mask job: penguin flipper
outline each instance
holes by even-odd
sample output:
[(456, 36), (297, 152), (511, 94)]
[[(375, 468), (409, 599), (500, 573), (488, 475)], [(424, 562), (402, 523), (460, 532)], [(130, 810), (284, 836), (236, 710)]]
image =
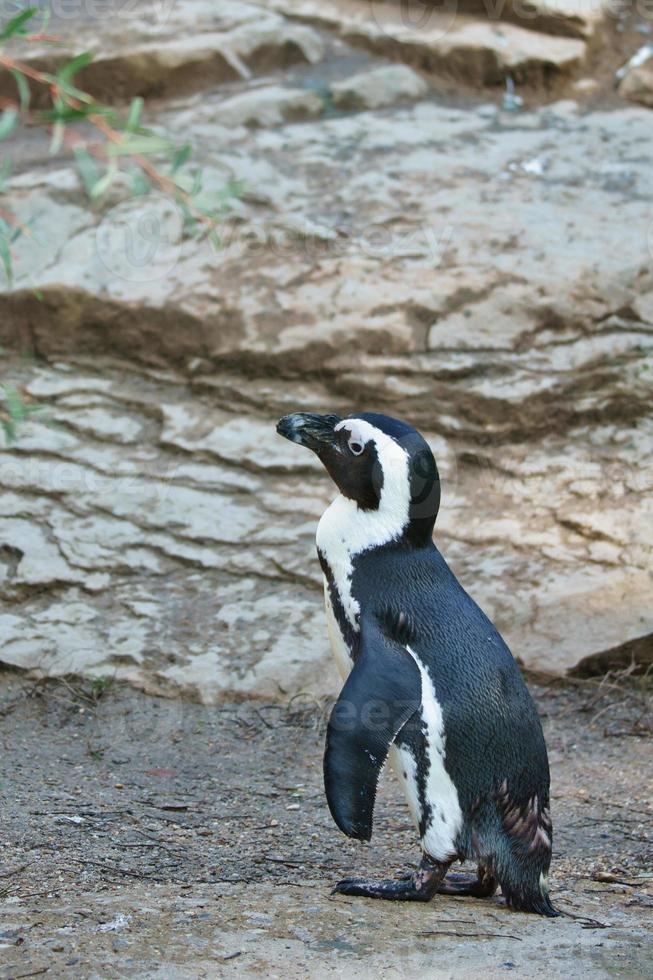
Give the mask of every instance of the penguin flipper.
[(329, 808), (336, 824), (348, 837), (370, 841), (378, 780), (392, 743), (404, 724), (421, 705), (422, 685), (419, 668), (406, 648), (386, 634), (375, 620), (368, 618), (361, 622), (359, 653), (353, 668), (332, 711), (327, 731), (324, 761), (324, 781)]

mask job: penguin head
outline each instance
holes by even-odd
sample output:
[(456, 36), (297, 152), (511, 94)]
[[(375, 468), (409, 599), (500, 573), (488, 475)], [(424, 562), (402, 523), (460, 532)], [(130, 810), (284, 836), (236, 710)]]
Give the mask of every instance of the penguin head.
[(321, 461), (343, 496), (353, 500), (361, 510), (378, 512), (378, 519), (403, 528), (403, 534), (414, 544), (424, 544), (430, 541), (440, 502), (440, 481), (434, 457), (424, 438), (409, 424), (382, 414), (365, 412), (350, 415), (344, 418), (332, 414), (324, 415), (300, 412), (283, 417), (277, 425), (277, 433), (313, 451)]

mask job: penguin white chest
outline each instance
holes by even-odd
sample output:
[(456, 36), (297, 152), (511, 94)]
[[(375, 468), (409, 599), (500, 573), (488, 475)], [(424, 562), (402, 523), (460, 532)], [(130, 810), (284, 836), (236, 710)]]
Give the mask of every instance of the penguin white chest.
[(358, 631), (360, 608), (352, 593), (351, 582), (353, 571), (353, 559), (360, 551), (369, 546), (368, 541), (362, 546), (353, 530), (357, 527), (358, 508), (353, 502), (340, 495), (332, 503), (323, 514), (317, 527), (316, 542), (318, 550), (328, 565), (341, 606), (352, 628)]
[[(360, 608), (352, 592), (353, 560), (360, 544), (351, 538), (351, 527), (353, 522), (355, 505), (340, 495), (323, 514), (318, 526), (316, 540), (319, 553), (328, 567), (338, 606), (354, 633), (358, 633)], [(343, 680), (347, 678), (353, 665), (352, 653), (334, 610), (328, 581), (325, 575), (324, 589), (327, 626), (331, 649), (339, 672)]]
[(331, 650), (335, 660), (337, 668), (343, 680), (347, 678), (353, 666), (353, 659), (348, 645), (343, 635), (334, 612), (329, 593), (328, 581), (324, 578), (324, 590), (327, 627)]

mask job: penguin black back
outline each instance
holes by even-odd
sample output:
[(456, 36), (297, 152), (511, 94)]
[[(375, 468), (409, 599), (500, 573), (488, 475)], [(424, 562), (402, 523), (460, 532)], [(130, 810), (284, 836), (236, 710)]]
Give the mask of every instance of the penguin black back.
[[(299, 413), (280, 420), (278, 432), (316, 452), (340, 491), (318, 526), (318, 551), (325, 578), (325, 597), (330, 638), (345, 684), (329, 724), (325, 760), (326, 796), (336, 823), (348, 836), (370, 838), (378, 777), (388, 754), (400, 779), (421, 839), (423, 855), (420, 871), (397, 882), (347, 879), (336, 887), (339, 892), (403, 900), (427, 900), (436, 892), (490, 895), (499, 883), (508, 903), (522, 910), (556, 915), (548, 897), (547, 875), (551, 857), (552, 828), (549, 813), (549, 773), (546, 749), (537, 712), (512, 655), (491, 622), (460, 585), (431, 540), (440, 500), (440, 484), (436, 463), (425, 439), (408, 424), (371, 412), (345, 418)], [(452, 861), (470, 859), (478, 861), (478, 877), (464, 881), (445, 876)]]

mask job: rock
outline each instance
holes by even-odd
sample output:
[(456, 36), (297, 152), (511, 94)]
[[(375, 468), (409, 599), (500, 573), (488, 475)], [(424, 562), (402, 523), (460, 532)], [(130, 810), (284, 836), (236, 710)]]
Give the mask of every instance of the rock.
[(208, 452), (220, 460), (257, 470), (295, 471), (304, 470), (319, 472), (321, 466), (317, 460), (309, 456), (305, 459), (298, 459), (292, 445), (280, 446), (270, 439), (269, 423), (248, 417), (234, 417), (227, 413), (195, 409), (191, 406), (182, 404), (168, 405), (162, 404), (163, 423), (160, 438), (162, 444), (176, 447), (188, 452)]
[(430, 329), (427, 342), (430, 349), (444, 349), (451, 347), (458, 349), (476, 349), (480, 347), (512, 349), (520, 345), (520, 339), (527, 336), (534, 328), (531, 310), (532, 304), (532, 291), (527, 285), (506, 284), (504, 288), (497, 288), (478, 303), (471, 302), (449, 315), (439, 317)]
[[(586, 57), (586, 44), (580, 40), (544, 35), (508, 23), (497, 26), (472, 20), (464, 21), (460, 20), (444, 37), (435, 38), (430, 46), (433, 68), (440, 67), (453, 76), (461, 79), (466, 72), (470, 81), (486, 85), (503, 83), (507, 72), (518, 82), (543, 83), (549, 74), (571, 74), (583, 64)], [(420, 47), (418, 39), (415, 44)]]
[(635, 297), (632, 306), (636, 315), (642, 322), (653, 325), (653, 291), (647, 291)]
[[(203, 4), (176, 9), (156, 33), (135, 34), (128, 44), (173, 44), (191, 8), (208, 33), (241, 36), (240, 63), (246, 67), (247, 43), (271, 30), (279, 42), (290, 28), (310, 32), (329, 55), (307, 73), (239, 80), (204, 92), (202, 71), (192, 78), (200, 90), (160, 106), (151, 122), (191, 142), (209, 195), (238, 179), (244, 187), (220, 226), (221, 248), (187, 234), (175, 206), (162, 194), (126, 200), (120, 183), (111, 199), (87, 206), (72, 165), (25, 167), (5, 182), (11, 209), (35, 231), (12, 242), (15, 282), (0, 289), (0, 345), (36, 359), (5, 358), (2, 377), (44, 408), (21, 425), (17, 444), (3, 445), (0, 469), (0, 589), (4, 662), (42, 674), (108, 674), (163, 694), (184, 692), (211, 703), (234, 694), (286, 698), (301, 690), (321, 697), (335, 690), (323, 617), (321, 575), (314, 548), (315, 526), (334, 489), (316, 461), (274, 434), (276, 419), (297, 408), (349, 412), (362, 405), (407, 418), (426, 431), (444, 479), (436, 541), (467, 589), (485, 607), (527, 668), (563, 674), (582, 661), (584, 671), (647, 647), (650, 620), (651, 501), (651, 348), (653, 329), (650, 216), (641, 203), (653, 197), (650, 112), (635, 106), (583, 113), (568, 99), (520, 113), (442, 103), (406, 65), (382, 63), (338, 40), (328, 47), (312, 28), (245, 4), (220, 4), (213, 15)], [(479, 54), (484, 65), (508, 65), (520, 36), (513, 24), (487, 25), (465, 15), (436, 46), (453, 43), (450, 66), (461, 56), (460, 35), (510, 39), (505, 51)], [(397, 59), (417, 40), (383, 37)], [(285, 48), (273, 42), (270, 63), (281, 64)], [(107, 24), (107, 52), (118, 37)]]
[(491, 21), (504, 20), (516, 23), (527, 29), (553, 35), (586, 39), (600, 44), (602, 31), (611, 16), (611, 6), (608, 0), (599, 0), (589, 3), (584, 0), (509, 0), (504, 4), (488, 4), (471, 0), (465, 0), (463, 9), (485, 14)]
[(589, 677), (594, 676), (598, 673), (623, 670), (628, 668), (634, 663), (649, 667), (653, 662), (653, 634), (648, 634), (629, 640), (615, 647), (597, 653), (585, 660), (581, 660), (571, 672), (572, 676)]
[[(3, 661), (43, 674), (108, 673), (162, 694), (181, 690), (209, 703), (234, 693), (275, 697), (300, 690), (324, 695), (335, 685), (328, 658), (314, 540), (316, 521), (334, 491), (318, 465), (288, 444), (275, 444), (274, 419), (292, 406), (328, 406), (316, 380), (276, 390), (264, 378), (247, 382), (247, 392), (268, 405), (259, 419), (241, 402), (242, 379), (216, 376), (219, 410), (185, 391), (179, 381), (132, 380), (103, 366), (99, 374), (60, 369), (20, 369), (33, 392), (57, 414), (63, 405), (69, 414), (66, 431), (47, 429), (47, 416), (37, 416), (23, 429), (19, 443), (3, 453), (0, 570), (0, 591), (10, 610), (3, 621)], [(650, 629), (648, 565), (651, 545), (638, 531), (647, 524), (653, 474), (641, 466), (649, 431), (645, 424), (569, 429), (551, 407), (573, 397), (583, 411), (582, 364), (596, 364), (596, 353), (588, 349), (563, 397), (553, 379), (538, 422), (537, 387), (513, 380), (503, 396), (498, 359), (491, 363), (495, 381), (481, 389), (471, 356), (458, 382), (454, 358), (448, 384), (446, 355), (440, 355), (439, 375), (419, 359), (400, 362), (415, 376), (415, 387), (399, 386), (393, 396), (398, 414), (416, 418), (415, 405), (438, 392), (438, 413), (426, 416), (449, 431), (447, 438), (431, 435), (445, 487), (435, 538), (465, 585), (495, 620), (516, 653), (530, 667), (555, 673)], [(546, 424), (548, 435), (512, 443), (505, 437), (481, 454), (468, 439), (477, 430), (487, 440), (506, 423), (511, 398), (521, 418), (521, 439)], [(122, 427), (76, 425), (87, 416), (82, 393), (91, 400), (99, 397), (111, 420), (127, 416), (139, 440), (125, 442)], [(393, 374), (386, 369), (382, 377), (369, 370), (351, 381), (363, 392), (375, 390), (374, 405)], [(551, 372), (549, 354), (525, 353), (526, 379), (535, 371)], [(511, 349), (506, 356), (503, 370), (520, 356)], [(328, 407), (340, 407), (342, 395), (331, 394)], [(479, 359), (487, 375), (487, 350)], [(147, 420), (164, 419), (160, 430)], [(343, 393), (350, 382), (340, 374)]]
[[(493, 18), (488, 22), (460, 12), (456, 3), (437, 5), (415, 21), (404, 15), (400, 4), (354, 0), (327, 5), (315, 0), (267, 0), (268, 7), (312, 24), (335, 30), (345, 41), (368, 48), (374, 52), (470, 84), (492, 85), (502, 84), (508, 72), (518, 81), (537, 84), (546, 83), (550, 75), (564, 75), (575, 71), (585, 62), (588, 44), (578, 36), (568, 37), (543, 33)], [(546, 16), (550, 23), (559, 24), (559, 18)], [(523, 17), (518, 19), (520, 25), (524, 23)], [(579, 25), (576, 34), (582, 35)]]
[(577, 80), (572, 87), (573, 91), (582, 96), (590, 94), (593, 94), (599, 90), (599, 83), (596, 78), (586, 77)]
[(429, 91), (428, 85), (418, 74), (406, 66), (400, 65), (389, 65), (363, 72), (334, 83), (330, 87), (334, 104), (344, 109), (374, 109), (406, 100), (417, 100), (424, 97)]
[(298, 89), (288, 89), (281, 86), (268, 86), (242, 93), (224, 101), (218, 109), (218, 120), (221, 125), (276, 126), (283, 122), (320, 116), (324, 110), (324, 101), (314, 92)]
[[(323, 42), (311, 28), (289, 22), (272, 11), (263, 11), (255, 4), (235, 2), (215, 6), (202, 0), (180, 9), (173, 4), (154, 30), (150, 14), (144, 8), (128, 7), (114, 20), (110, 18), (79, 25), (75, 33), (75, 47), (66, 48), (65, 43), (40, 49), (33, 43), (26, 45), (22, 61), (30, 67), (54, 73), (82, 50), (94, 51), (94, 60), (75, 76), (79, 86), (105, 102), (125, 101), (137, 95), (153, 97), (176, 96), (208, 86), (250, 77), (252, 71), (267, 71), (300, 62), (316, 63), (324, 53)], [(13, 78), (0, 76), (0, 95), (12, 98), (16, 95)], [(38, 85), (34, 90), (34, 98), (43, 99)]]
[(618, 89), (620, 95), (627, 100), (653, 108), (653, 58), (643, 65), (629, 70), (620, 83)]

